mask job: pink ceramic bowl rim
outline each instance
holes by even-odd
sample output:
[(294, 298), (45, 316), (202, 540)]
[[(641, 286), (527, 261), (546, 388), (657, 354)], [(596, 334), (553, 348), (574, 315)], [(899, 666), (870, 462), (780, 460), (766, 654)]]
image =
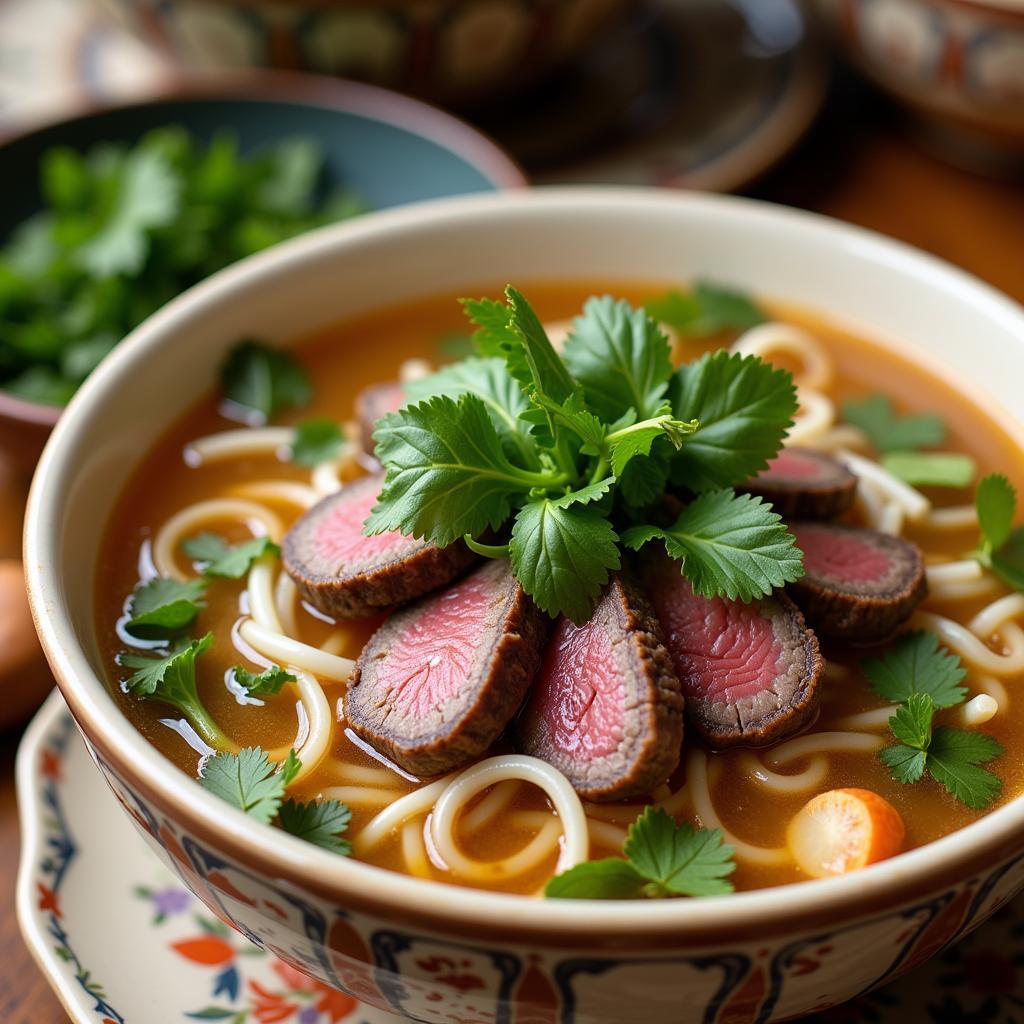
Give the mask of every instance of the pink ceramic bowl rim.
[[(481, 130), (436, 106), (385, 88), (352, 80), (298, 72), (249, 69), (242, 71), (192, 75), (185, 79), (174, 79), (146, 93), (110, 103), (91, 102), (53, 117), (21, 124), (8, 131), (0, 130), (0, 147), (61, 126), (109, 112), (134, 109), (164, 102), (234, 99), (299, 103), (358, 115), (392, 125), (428, 139), (459, 156), (486, 177), (496, 189), (522, 188), (530, 184), (522, 168), (500, 147)], [(0, 391), (0, 417), (29, 424), (53, 427), (63, 409), (21, 399)]]
[(91, 665), (64, 604), (61, 579), (77, 567), (60, 564), (60, 505), (76, 479), (75, 444), (87, 442), (94, 416), (122, 390), (154, 373), (177, 325), (263, 286), (288, 266), (308, 266), (323, 257), (373, 241), (394, 248), (406, 239), (459, 224), (468, 228), (486, 220), (491, 229), (504, 218), (543, 220), (541, 233), (602, 216), (605, 223), (642, 217), (644, 223), (685, 216), (738, 229), (771, 232), (816, 261), (829, 260), (829, 251), (864, 262), (884, 281), (913, 279), (915, 286), (942, 293), (1024, 349), (1024, 310), (1001, 293), (947, 263), (883, 236), (812, 214), (736, 197), (624, 188), (570, 188), (498, 193), (434, 201), (375, 214), (288, 242), (228, 268), (180, 296), (138, 328), (85, 383), (60, 420), (39, 463), (27, 510), (25, 561), (32, 610), (46, 652), (64, 697), (89, 740), (115, 769), (182, 826), (242, 864), (320, 894), (342, 906), (398, 921), (415, 921), (459, 934), (527, 941), (543, 946), (577, 944), (698, 946), (853, 919), (873, 911), (890, 908), (959, 881), (1024, 849), (1024, 795), (978, 821), (933, 843), (848, 876), (697, 900), (619, 902), (539, 900), (463, 889), (417, 879), (333, 855), (255, 821), (206, 792), (159, 754), (125, 718)]

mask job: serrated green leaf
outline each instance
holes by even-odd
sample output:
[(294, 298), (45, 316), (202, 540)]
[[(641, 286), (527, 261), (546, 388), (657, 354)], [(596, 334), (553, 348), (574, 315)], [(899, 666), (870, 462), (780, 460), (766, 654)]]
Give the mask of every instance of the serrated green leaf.
[(544, 895), (549, 898), (576, 899), (636, 899), (644, 897), (647, 881), (625, 860), (618, 858), (586, 861), (550, 879), (545, 886)]
[(612, 432), (606, 436), (605, 442), (609, 450), (612, 469), (615, 476), (621, 476), (627, 465), (637, 456), (645, 457), (650, 454), (653, 444), (658, 438), (665, 437), (678, 451), (686, 439), (700, 429), (697, 421), (686, 422), (673, 418), (667, 406), (659, 410), (654, 418), (638, 422)]
[(573, 376), (583, 387), (588, 406), (606, 421), (613, 421), (630, 409), (634, 409), (641, 420), (655, 415), (663, 403), (672, 373), (669, 341), (654, 320), (647, 316), (643, 309), (636, 310), (626, 301), (605, 297), (588, 299), (583, 314), (575, 319), (564, 348), (563, 358)]
[(242, 665), (237, 665), (231, 670), (236, 683), (245, 689), (250, 696), (259, 697), (277, 695), (286, 683), (295, 682), (297, 678), (277, 664), (271, 666), (259, 674), (255, 674), (247, 670)]
[(567, 493), (559, 497), (551, 499), (551, 504), (559, 508), (565, 509), (577, 504), (584, 505), (600, 501), (608, 494), (615, 481), (611, 476), (578, 489)]
[(925, 770), (927, 758), (925, 751), (900, 744), (883, 748), (878, 753), (879, 758), (883, 764), (890, 768), (893, 778), (904, 784), (912, 784), (920, 780)]
[(946, 436), (945, 424), (939, 416), (931, 414), (911, 414), (900, 416), (896, 414), (888, 397), (880, 392), (861, 399), (847, 401), (843, 404), (842, 411), (844, 419), (864, 432), (877, 450), (882, 453), (915, 450), (921, 448), (935, 447), (943, 443)]
[(564, 614), (579, 625), (593, 612), (594, 601), (607, 582), (609, 571), (618, 569), (620, 564), (616, 533), (609, 520), (595, 507), (573, 502), (571, 494), (554, 501), (544, 498), (530, 501), (517, 512), (509, 546), (512, 568), (521, 585), (542, 610), (551, 615)]
[(654, 502), (665, 490), (668, 479), (668, 455), (670, 450), (663, 453), (659, 451), (660, 443), (656, 442), (649, 457), (631, 460), (617, 479), (618, 490), (628, 506), (638, 510)]
[(523, 353), (532, 379), (527, 389), (547, 396), (557, 403), (564, 403), (574, 392), (576, 385), (563, 361), (551, 344), (543, 327), (529, 303), (517, 289), (510, 285), (504, 290), (511, 310), (511, 324), (521, 337)]
[(1013, 530), (1008, 538), (990, 558), (990, 565), (993, 571), (1009, 585), (1019, 591), (1024, 592), (1024, 527)]
[(285, 786), (290, 785), (294, 780), (302, 767), (302, 763), (294, 748), (289, 750), (284, 762), (282, 762), (280, 770)]
[(510, 464), (484, 403), (476, 395), (464, 394), (457, 400), (441, 395), (415, 405), (410, 405), (379, 420), (374, 434), (376, 453), (387, 473), (378, 501), (363, 527), (368, 534), (397, 530), (445, 546), (467, 533), (476, 537), (489, 528), (497, 529), (510, 516), (513, 501), (525, 495), (533, 487), (547, 480)]
[(764, 313), (748, 295), (739, 290), (699, 280), (690, 294), (674, 290), (646, 304), (647, 311), (652, 317), (684, 334), (696, 337), (707, 336), (726, 330), (744, 330), (763, 322), (767, 319)]
[(287, 799), (279, 808), (279, 824), (283, 830), (297, 837), (336, 854), (347, 856), (351, 851), (351, 843), (340, 836), (347, 830), (352, 815), (347, 806), (335, 800), (318, 800), (305, 803)]
[(207, 586), (203, 580), (179, 580), (166, 577), (156, 577), (137, 586), (128, 604), (129, 619), (125, 626), (126, 631), (133, 636), (143, 639), (157, 639), (170, 637), (187, 629), (194, 623), (201, 608), (205, 606), (203, 600)]
[(261, 822), (268, 823), (277, 815), (285, 790), (285, 778), (269, 760), (266, 753), (260, 747), (246, 747), (238, 753), (218, 753), (206, 761), (198, 781), (207, 790)]
[[(477, 329), (471, 339), (480, 357), (497, 357), (505, 360), (510, 342), (511, 310), (504, 302), (487, 298), (475, 299), (462, 298), (460, 302), (467, 317)], [(523, 376), (529, 374), (524, 358), (521, 362)], [(519, 380), (524, 379), (522, 375), (513, 372), (512, 376)], [(517, 347), (521, 357), (521, 348)]]
[(983, 550), (989, 553), (1001, 547), (1009, 538), (1016, 507), (1016, 491), (1005, 475), (991, 474), (983, 477), (976, 488), (975, 501), (983, 543)]
[(961, 684), (966, 676), (966, 670), (957, 656), (940, 647), (938, 635), (925, 631), (917, 631), (902, 635), (881, 657), (864, 660), (863, 668), (874, 692), (893, 703), (904, 703), (915, 693), (926, 693), (930, 695), (936, 708), (947, 708), (962, 702), (967, 691)]
[(1001, 755), (1004, 748), (987, 734), (940, 727), (935, 730), (928, 750), (927, 765), (930, 775), (960, 801), (977, 810), (983, 809), (993, 802), (1001, 791), (1002, 783), (998, 776), (978, 766)]
[(345, 440), (345, 436), (337, 421), (325, 418), (304, 421), (296, 427), (295, 436), (290, 447), (292, 461), (300, 465), (311, 467), (337, 458), (341, 453)]
[(233, 348), (224, 364), (221, 373), (222, 392), (226, 401), (252, 424), (261, 425), (271, 421), (277, 413), (287, 408), (306, 406), (313, 392), (307, 373), (289, 353), (253, 340), (246, 340)]
[(770, 594), (772, 590), (798, 578), (803, 574), (802, 555), (779, 515), (758, 498), (723, 490), (703, 494), (685, 508), (673, 525), (667, 529), (652, 525), (631, 527), (622, 534), (622, 542), (635, 551), (651, 540), (662, 539), (669, 555), (681, 562), (680, 570), (690, 582), (695, 593), (708, 597), (717, 595), (748, 601)]
[(797, 408), (796, 391), (788, 371), (775, 368), (755, 357), (720, 351), (679, 367), (673, 380), (672, 393), (674, 415), (681, 421), (699, 420), (699, 427), (673, 459), (673, 479), (690, 490), (698, 492), (731, 486), (755, 476), (779, 450)]
[(278, 556), (281, 550), (269, 537), (263, 536), (231, 546), (220, 537), (208, 531), (194, 537), (183, 540), (181, 546), (184, 553), (202, 566), (204, 576), (231, 579), (239, 579), (248, 572), (253, 562), (266, 554)]
[(910, 695), (889, 720), (890, 729), (896, 739), (905, 745), (916, 750), (927, 751), (931, 739), (933, 718), (935, 709), (932, 697), (927, 693), (915, 693)]

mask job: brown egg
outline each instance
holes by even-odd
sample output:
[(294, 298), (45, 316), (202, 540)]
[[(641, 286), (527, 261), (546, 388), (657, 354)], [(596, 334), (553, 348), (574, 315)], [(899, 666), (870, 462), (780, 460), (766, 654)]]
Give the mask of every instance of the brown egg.
[(29, 609), (21, 561), (13, 559), (0, 559), (0, 690), (5, 698), (0, 704), (0, 728), (8, 727), (28, 716), (38, 705), (54, 685), (53, 680), (38, 641)]

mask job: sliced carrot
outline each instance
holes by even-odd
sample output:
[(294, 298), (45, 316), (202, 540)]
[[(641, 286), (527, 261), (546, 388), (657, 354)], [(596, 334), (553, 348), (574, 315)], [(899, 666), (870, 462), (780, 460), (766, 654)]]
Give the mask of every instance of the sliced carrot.
[(810, 876), (820, 878), (847, 873), (892, 856), (901, 850), (905, 834), (904, 822), (894, 807), (882, 797), (869, 790), (854, 788), (830, 790), (813, 798), (793, 817), (788, 830), (789, 847), (799, 867)]

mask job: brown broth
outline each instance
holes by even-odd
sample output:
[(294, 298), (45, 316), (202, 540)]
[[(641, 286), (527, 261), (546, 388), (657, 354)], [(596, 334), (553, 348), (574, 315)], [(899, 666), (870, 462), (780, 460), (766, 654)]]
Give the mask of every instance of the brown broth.
[[(122, 694), (116, 683), (122, 674), (113, 660), (122, 646), (114, 626), (139, 575), (140, 550), (152, 539), (154, 528), (188, 503), (228, 494), (233, 486), (255, 480), (308, 480), (308, 470), (267, 458), (242, 459), (199, 468), (187, 468), (181, 454), (190, 440), (231, 427), (219, 414), (214, 396), (203, 399), (157, 444), (129, 481), (108, 526), (98, 563), (97, 628), (115, 694), (128, 717), (161, 752), (188, 774), (196, 774), (197, 756), (176, 733), (161, 723), (169, 709)], [(778, 318), (807, 327), (824, 342), (836, 362), (838, 386), (830, 393), (836, 399), (883, 390), (904, 410), (941, 410), (950, 430), (946, 449), (971, 453), (982, 472), (1003, 471), (1019, 487), (1024, 480), (1023, 454), (995, 421), (951, 385), (877, 343), (860, 338), (824, 318), (784, 306), (769, 305)], [(319, 416), (348, 419), (356, 393), (366, 385), (393, 378), (402, 360), (415, 355), (438, 359), (437, 339), (446, 334), (465, 334), (465, 322), (453, 296), (444, 295), (351, 320), (301, 340), (294, 350), (316, 383), (312, 405), (284, 422)], [(198, 662), (198, 689), (211, 714), (238, 743), (273, 748), (291, 743), (296, 731), (295, 697), (286, 693), (268, 700), (263, 709), (239, 705), (224, 685), (225, 672), (242, 660), (230, 641), (231, 628), (243, 613), (245, 581), (215, 581), (195, 630), (215, 632), (216, 643)], [(907, 826), (907, 849), (927, 843), (980, 817), (931, 781), (908, 787), (895, 782), (872, 754), (829, 754), (830, 770), (820, 790), (853, 785), (878, 791), (899, 810)], [(740, 768), (741, 751), (711, 756), (712, 794), (724, 824), (750, 843), (771, 847), (785, 845), (785, 824), (810, 795), (806, 792), (791, 797), (765, 793)], [(826, 656), (851, 668), (845, 680), (826, 680), (821, 712), (812, 730), (826, 730), (846, 715), (880, 706), (866, 685), (855, 650), (825, 649)], [(591, 283), (523, 287), (543, 320), (573, 316), (589, 294), (607, 291), (637, 303), (664, 290), (663, 286)], [(1004, 781), (1003, 801), (1020, 794), (1024, 777), (1024, 718), (1014, 705), (985, 726), (1008, 750), (993, 766)], [(311, 797), (327, 786), (345, 784), (345, 766), (380, 766), (336, 726), (331, 753), (297, 795)], [(468, 855), (490, 860), (513, 852), (529, 839), (531, 832), (506, 827), (482, 829), (462, 843)], [(798, 869), (753, 867), (741, 862), (734, 879), (740, 889), (776, 885), (802, 878)], [(972, 546), (973, 533), (932, 535), (920, 529), (907, 533), (931, 554), (961, 555)], [(405, 870), (399, 835), (375, 847), (369, 860), (384, 867)], [(493, 887), (535, 893), (555, 866), (549, 862), (512, 882)], [(324, 641), (332, 628), (300, 610), (300, 638), (315, 645)], [(506, 813), (548, 808), (540, 793), (525, 788)], [(346, 654), (355, 657), (374, 624), (349, 624)], [(376, 811), (354, 806), (350, 835), (356, 834)], [(936, 503), (964, 503), (966, 493), (944, 491), (931, 494)], [(963, 619), (977, 608), (928, 606)], [(324, 684), (333, 708), (344, 694), (341, 684)], [(277, 509), (288, 523), (298, 515), (294, 507), (282, 505)], [(704, 346), (687, 345), (686, 358), (698, 355)], [(431, 866), (429, 876), (451, 881), (448, 875)], [(801, 771), (807, 760), (794, 763), (787, 771)], [(722, 336), (710, 348), (733, 340)], [(596, 857), (615, 851), (597, 848)]]

